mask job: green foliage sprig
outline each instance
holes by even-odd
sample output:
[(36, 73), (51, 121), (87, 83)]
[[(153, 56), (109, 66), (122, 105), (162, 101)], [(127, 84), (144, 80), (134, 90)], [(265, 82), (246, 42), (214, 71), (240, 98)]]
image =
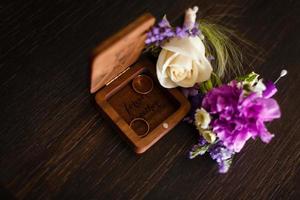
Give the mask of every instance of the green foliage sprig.
[(242, 51), (242, 47), (247, 47), (244, 49), (255, 49), (255, 46), (250, 42), (241, 37), (234, 31), (224, 26), (217, 24), (205, 19), (199, 20), (200, 29), (205, 38), (204, 39), (204, 43), (206, 48), (207, 56), (213, 56), (215, 59), (214, 64), (215, 62), (214, 69), (215, 73), (222, 79), (226, 74), (230, 74), (235, 76), (239, 76), (243, 71), (243, 67), (244, 59)]

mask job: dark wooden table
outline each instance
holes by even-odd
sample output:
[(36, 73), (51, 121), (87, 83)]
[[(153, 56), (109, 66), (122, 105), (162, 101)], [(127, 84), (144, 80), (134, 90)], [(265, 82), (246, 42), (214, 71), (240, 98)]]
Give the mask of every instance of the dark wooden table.
[[(300, 7), (297, 0), (241, 0), (197, 1), (193, 0), (131, 1), (60, 1), (27, 1), (11, 1), (1, 2), (0, 19), (1, 38), (0, 71), (0, 94), (1, 152), (0, 176), (1, 192), (6, 198), (27, 199), (296, 199), (300, 199), (300, 91)], [(89, 93), (89, 57), (92, 49), (100, 42), (143, 13), (147, 11), (160, 18), (166, 13), (172, 21), (178, 20), (186, 7), (199, 5), (201, 16), (211, 16), (234, 29), (264, 49), (264, 54), (258, 53), (249, 64), (265, 77), (274, 80), (284, 67), (289, 71), (288, 77), (279, 82), (279, 93), (275, 96), (282, 108), (282, 119), (270, 124), (269, 129), (277, 135), (268, 146), (258, 141), (249, 143), (235, 159), (231, 169), (226, 175), (218, 175), (215, 163), (207, 157), (189, 160), (186, 153), (196, 141), (196, 133), (189, 125), (181, 123), (146, 153), (141, 156), (137, 156), (103, 118), (96, 108), (93, 98)]]

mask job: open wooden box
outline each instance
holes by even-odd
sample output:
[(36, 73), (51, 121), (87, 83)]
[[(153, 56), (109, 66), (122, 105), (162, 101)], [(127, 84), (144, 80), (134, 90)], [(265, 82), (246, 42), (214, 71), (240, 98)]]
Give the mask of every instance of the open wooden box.
[[(155, 64), (141, 54), (144, 47), (144, 42), (146, 37), (146, 33), (155, 22), (154, 17), (149, 14), (145, 14), (116, 34), (105, 41), (96, 48), (91, 68), (91, 93), (96, 93), (95, 98), (97, 103), (105, 115), (110, 119), (120, 132), (129, 142), (133, 146), (136, 153), (143, 153), (168, 132), (186, 115), (190, 108), (189, 102), (178, 89), (166, 89), (160, 86), (156, 77), (155, 68)], [(144, 77), (146, 76), (152, 78), (152, 90), (146, 94), (137, 93), (132, 84), (136, 77)], [(141, 134), (147, 127), (147, 134)], [(144, 86), (140, 81), (140, 87)], [(145, 87), (148, 87), (146, 83)]]

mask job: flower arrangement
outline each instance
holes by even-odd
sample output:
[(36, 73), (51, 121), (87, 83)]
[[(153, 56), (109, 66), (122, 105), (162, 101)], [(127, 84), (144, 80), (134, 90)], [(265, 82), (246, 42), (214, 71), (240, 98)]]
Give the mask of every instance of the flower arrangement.
[(218, 85), (208, 90), (200, 91), (201, 97), (194, 96), (198, 99), (199, 103), (195, 105), (197, 108), (194, 112), (194, 116), (192, 120), (199, 131), (200, 137), (198, 144), (194, 145), (190, 152), (189, 156), (191, 159), (208, 152), (212, 159), (213, 159), (219, 164), (219, 172), (223, 173), (227, 172), (232, 161), (234, 154), (240, 152), (246, 142), (250, 139), (260, 138), (263, 142), (268, 143), (274, 135), (268, 132), (265, 123), (280, 117), (281, 114), (277, 101), (271, 97), (278, 91), (272, 82), (263, 83), (262, 79), (258, 80), (258, 75), (253, 72), (244, 77), (235, 79), (227, 84)]
[[(148, 36), (145, 42), (148, 45), (147, 50), (158, 56), (156, 67), (157, 77), (161, 85), (166, 88), (180, 87), (185, 95), (191, 101), (191, 109), (188, 115), (184, 120), (194, 125), (199, 133), (199, 141), (191, 149), (189, 153), (189, 158), (192, 159), (200, 155), (209, 154), (211, 158), (217, 162), (220, 173), (226, 173), (231, 165), (234, 155), (239, 153), (249, 139), (254, 139), (259, 138), (265, 143), (269, 143), (274, 136), (267, 129), (265, 124), (275, 119), (280, 118), (281, 114), (279, 106), (273, 96), (277, 91), (275, 84), (279, 79), (274, 82), (259, 79), (259, 75), (253, 72), (243, 76), (239, 76), (227, 83), (222, 83), (221, 79), (226, 71), (240, 72), (242, 64), (242, 57), (238, 45), (231, 41), (228, 35), (232, 33), (226, 28), (210, 23), (204, 20), (196, 24), (196, 15), (198, 7), (186, 9), (184, 22), (182, 27), (172, 27), (165, 16), (156, 26), (149, 31)], [(280, 77), (286, 75), (287, 71), (283, 70)]]

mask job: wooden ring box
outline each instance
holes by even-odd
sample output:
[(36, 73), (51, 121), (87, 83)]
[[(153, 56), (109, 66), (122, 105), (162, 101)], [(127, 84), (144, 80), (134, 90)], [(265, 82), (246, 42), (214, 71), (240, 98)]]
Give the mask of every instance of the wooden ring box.
[[(133, 146), (136, 153), (143, 153), (173, 128), (186, 115), (190, 108), (190, 104), (183, 94), (177, 89), (168, 89), (161, 87), (156, 77), (155, 64), (146, 57), (141, 55), (146, 37), (147, 32), (155, 22), (155, 18), (149, 14), (145, 14), (111, 37), (98, 46), (95, 50), (91, 67), (91, 93), (96, 93), (95, 98), (96, 102), (102, 110), (104, 115), (110, 119), (121, 134)], [(142, 94), (138, 93), (133, 89), (132, 84), (133, 79), (141, 74), (146, 75), (153, 80), (153, 89), (147, 94)], [(137, 130), (130, 127), (130, 123), (137, 118), (142, 118), (149, 127), (149, 133), (145, 136), (141, 137)]]

